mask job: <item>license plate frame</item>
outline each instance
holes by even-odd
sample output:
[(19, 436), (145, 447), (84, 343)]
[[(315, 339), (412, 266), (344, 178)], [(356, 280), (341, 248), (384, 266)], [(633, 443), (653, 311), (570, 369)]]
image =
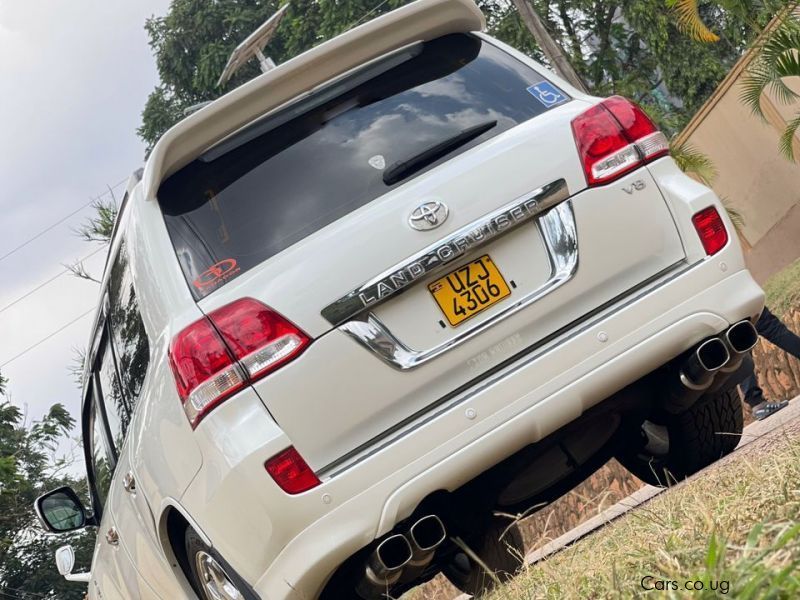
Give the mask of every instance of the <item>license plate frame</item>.
[(489, 254), (485, 254), (467, 263), (460, 266), (428, 285), (428, 289), (450, 326), (456, 327), (511, 295), (511, 289)]

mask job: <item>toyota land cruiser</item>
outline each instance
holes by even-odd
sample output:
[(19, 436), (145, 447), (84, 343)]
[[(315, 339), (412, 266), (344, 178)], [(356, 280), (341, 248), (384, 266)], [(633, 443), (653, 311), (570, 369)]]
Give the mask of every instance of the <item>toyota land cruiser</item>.
[(667, 139), (638, 106), (620, 97), (601, 99), (584, 95), (521, 53), (482, 33), (484, 18), (471, 0), (420, 0), (331, 39), (250, 81), (181, 121), (159, 140), (141, 174), (131, 180), (114, 234), (87, 357), (82, 419), (92, 512), (68, 489), (55, 490), (36, 501), (41, 519), (54, 532), (96, 525), (98, 540), (90, 574), (75, 576), (89, 581), (89, 598), (202, 598), (206, 600), (396, 597), (441, 571), (463, 591), (478, 594), (495, 584), (486, 568), (508, 577), (518, 568), (523, 552), (518, 529), (495, 514), (521, 514), (558, 497), (615, 455), (640, 478), (656, 483), (687, 476), (734, 449), (742, 429), (742, 408), (734, 385), (756, 337), (752, 322), (762, 309), (763, 294), (746, 269), (730, 220), (713, 191), (685, 176), (670, 157)]

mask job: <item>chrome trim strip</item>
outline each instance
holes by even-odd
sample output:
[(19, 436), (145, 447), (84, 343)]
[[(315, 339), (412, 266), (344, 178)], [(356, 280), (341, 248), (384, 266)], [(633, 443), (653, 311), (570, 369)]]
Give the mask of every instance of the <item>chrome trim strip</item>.
[(612, 317), (624, 309), (664, 287), (704, 262), (704, 259), (691, 264), (683, 260), (677, 262), (583, 316), (568, 324), (458, 388), (433, 402), (421, 410), (316, 471), (317, 477), (326, 481), (338, 476), (378, 453), (457, 406), (469, 400), (503, 379), (509, 377), (549, 353), (553, 352), (576, 336)]
[(538, 216), (570, 197), (565, 179), (559, 179), (527, 194), (471, 223), (388, 269), (324, 308), (321, 312), (322, 316), (334, 326), (339, 325), (395, 295), (421, 278), (440, 270), (446, 265), (469, 251), (481, 246)]
[(534, 303), (563, 285), (573, 277), (578, 268), (578, 251), (577, 230), (571, 200), (559, 204), (537, 218), (536, 222), (544, 242), (550, 266), (550, 275), (542, 285), (511, 303), (489, 318), (461, 331), (449, 340), (427, 350), (420, 351), (411, 349), (400, 340), (371, 312), (366, 312), (339, 326), (339, 331), (347, 334), (396, 369), (403, 371), (415, 368), (470, 339), (503, 320)]

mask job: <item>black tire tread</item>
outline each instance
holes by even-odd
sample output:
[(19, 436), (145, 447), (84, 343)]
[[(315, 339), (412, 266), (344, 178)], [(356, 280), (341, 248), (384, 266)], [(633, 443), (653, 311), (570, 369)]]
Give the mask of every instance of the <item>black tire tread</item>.
[(737, 386), (732, 386), (703, 396), (691, 407), (682, 413), (669, 418), (666, 423), (670, 441), (670, 451), (666, 457), (645, 456), (638, 452), (623, 452), (617, 456), (619, 462), (638, 478), (652, 485), (663, 486), (686, 478), (733, 451), (739, 443), (743, 427), (743, 409)]
[[(525, 552), (522, 534), (516, 524), (508, 527), (505, 523), (498, 522), (492, 524), (482, 537), (477, 547), (471, 548), (489, 569), (491, 569), (501, 582), (505, 582), (513, 578), (523, 565)], [(443, 570), (445, 577), (456, 587), (464, 593), (479, 597), (493, 590), (496, 586), (495, 580), (487, 574), (483, 567), (470, 560), (470, 570), (468, 575), (446, 566)]]

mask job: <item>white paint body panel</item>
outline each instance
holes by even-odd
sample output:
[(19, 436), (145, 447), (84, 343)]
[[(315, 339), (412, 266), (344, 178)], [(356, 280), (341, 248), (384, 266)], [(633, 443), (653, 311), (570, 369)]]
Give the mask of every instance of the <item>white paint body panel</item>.
[[(192, 596), (173, 556), (166, 530), (167, 512), (176, 509), (262, 599), (315, 598), (337, 565), (410, 514), (425, 495), (437, 489), (455, 489), (526, 445), (542, 439), (619, 390), (730, 323), (759, 314), (764, 295), (747, 272), (735, 238), (715, 257), (706, 257), (691, 222), (691, 215), (711, 205), (717, 206), (731, 234), (734, 230), (715, 194), (680, 173), (671, 158), (661, 159), (601, 188), (587, 189), (570, 128), (571, 119), (594, 102), (517, 52), (498, 44), (566, 90), (575, 99), (438, 166), (296, 244), (195, 303), (180, 269), (154, 194), (164, 175), (189, 158), (189, 129), (213, 114), (218, 139), (232, 130), (221, 111), (229, 100), (198, 113), (177, 129), (145, 171), (145, 179), (132, 190), (120, 227), (128, 238), (134, 279), (150, 344), (150, 365), (101, 528), (89, 589), (91, 598), (175, 598)], [(574, 277), (559, 289), (418, 368), (405, 371), (394, 369), (321, 317), (320, 309), (360, 284), (453, 231), (524, 194), (560, 178), (567, 182), (578, 230), (579, 265)], [(193, 431), (183, 412), (168, 362), (168, 347), (175, 334), (207, 312), (246, 295), (260, 299), (303, 328), (315, 340), (300, 358), (220, 404)], [(438, 344), (460, 330), (438, 327), (439, 315), (423, 281), (374, 310), (404, 342), (420, 349)], [(463, 257), (453, 267), (488, 251), (506, 278), (518, 281), (518, 293), (537, 287), (547, 275), (542, 241), (535, 228), (526, 225)], [(264, 470), (264, 461), (293, 444), (324, 479), (320, 486), (296, 497), (283, 493)], [(426, 232), (412, 231), (406, 221), (413, 208), (430, 197), (446, 202), (452, 214), (442, 227)], [(106, 547), (101, 534), (114, 523), (122, 541), (116, 549)], [(121, 479), (129, 469), (138, 484), (135, 496), (121, 490)], [(462, 326), (470, 327), (501, 309), (502, 302)], [(521, 350), (534, 346), (535, 350), (510, 363)], [(626, 193), (634, 181), (644, 184), (640, 191)], [(426, 408), (445, 397), (432, 412)]]

